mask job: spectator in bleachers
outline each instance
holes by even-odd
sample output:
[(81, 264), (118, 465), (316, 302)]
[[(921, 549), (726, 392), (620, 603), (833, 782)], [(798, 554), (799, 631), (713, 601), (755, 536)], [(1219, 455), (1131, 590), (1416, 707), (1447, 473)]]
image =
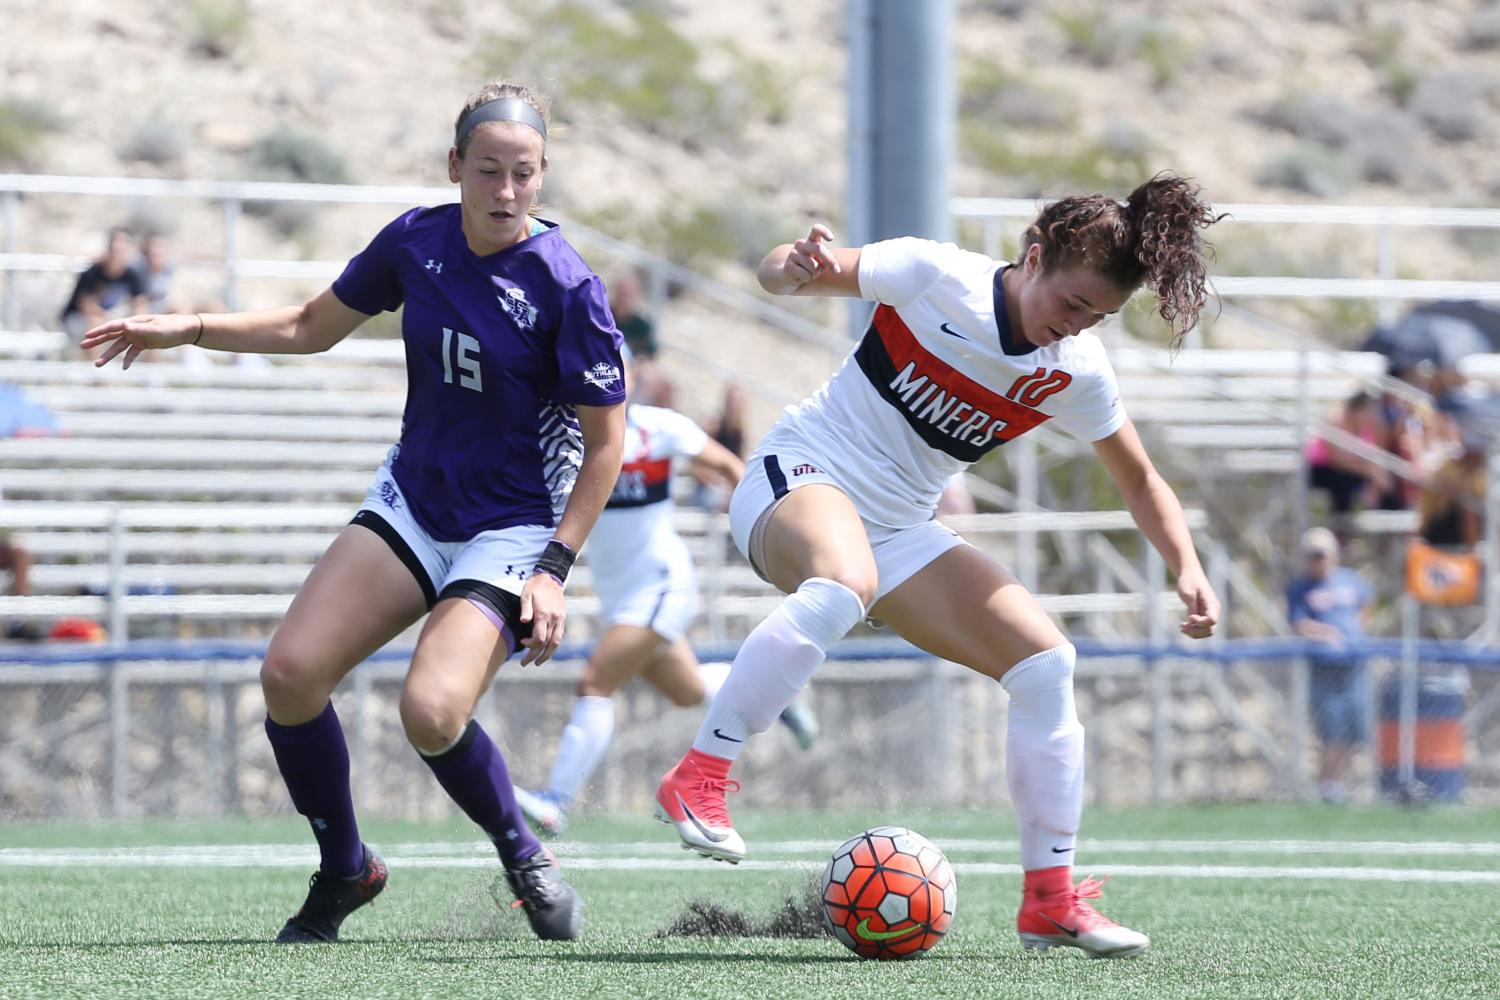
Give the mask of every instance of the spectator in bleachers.
[[(703, 424), (710, 437), (742, 461), (745, 456), (746, 443), (745, 422), (745, 389), (736, 383), (730, 382), (726, 386), (720, 411)], [(695, 503), (706, 510), (717, 511), (727, 510), (729, 491), (724, 489), (721, 484), (706, 480), (695, 473), (698, 483), (695, 493)]]
[(176, 271), (176, 263), (171, 254), (167, 238), (161, 234), (154, 234), (147, 237), (143, 244), (141, 255), (134, 266), (140, 275), (145, 288), (148, 312), (162, 313), (183, 311), (184, 307), (173, 294), (172, 285)]
[[(646, 312), (643, 306), (639, 281), (633, 269), (627, 269), (620, 272), (609, 285), (608, 292), (611, 310), (626, 345), (637, 359), (655, 359), (660, 348), (656, 339), (654, 322)], [(670, 405), (666, 403), (654, 403), (649, 405)]]
[(670, 409), (675, 408), (675, 385), (657, 359), (644, 357), (631, 353), (635, 360), (633, 366), (636, 373), (630, 398), (632, 402)]
[(1484, 512), (1488, 479), (1485, 439), (1471, 432), (1463, 432), (1459, 454), (1448, 459), (1432, 474), (1421, 489), (1419, 503), (1419, 534), (1429, 545), (1473, 551), (1482, 540)]
[(713, 439), (740, 458), (745, 458), (746, 442), (745, 412), (746, 408), (746, 394), (744, 388), (737, 383), (731, 382), (726, 385), (721, 410), (706, 423), (705, 428)]
[(109, 230), (105, 253), (81, 273), (61, 314), (61, 323), (71, 342), (76, 343), (86, 330), (110, 319), (147, 311), (146, 284), (140, 272), (131, 266), (135, 253), (135, 245), (128, 231), (119, 227)]
[[(1439, 427), (1438, 417), (1430, 405), (1415, 402), (1388, 390), (1382, 394), (1382, 415), (1386, 437), (1383, 445), (1388, 451), (1426, 471), (1442, 460), (1440, 455), (1446, 439)], [(1382, 494), (1379, 505), (1383, 509), (1410, 509), (1416, 505), (1421, 487), (1420, 482), (1396, 478)], [(1432, 392), (1435, 369), (1431, 362), (1424, 361), (1416, 364), (1391, 367), (1388, 375), (1426, 393)]]
[(1304, 533), (1301, 540), (1303, 571), (1287, 588), (1289, 620), (1297, 635), (1317, 643), (1319, 651), (1310, 655), (1309, 701), (1320, 745), (1319, 794), (1326, 803), (1341, 803), (1347, 799), (1346, 778), (1355, 752), (1367, 739), (1364, 658), (1348, 648), (1365, 638), (1364, 623), (1373, 600), (1373, 590), (1360, 574), (1339, 564), (1339, 542), (1330, 530), (1317, 526)]
[[(1310, 487), (1327, 491), (1334, 515), (1345, 515), (1387, 493), (1392, 488), (1393, 478), (1388, 471), (1375, 462), (1319, 437), (1309, 443), (1306, 455)], [(1381, 410), (1373, 396), (1361, 390), (1345, 401), (1337, 425), (1341, 430), (1373, 446), (1383, 446), (1385, 437)]]

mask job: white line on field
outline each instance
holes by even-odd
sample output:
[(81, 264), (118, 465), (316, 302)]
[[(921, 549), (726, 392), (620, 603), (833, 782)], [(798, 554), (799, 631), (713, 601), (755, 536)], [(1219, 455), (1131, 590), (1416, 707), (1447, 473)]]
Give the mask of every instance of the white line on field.
[[(312, 851), (300, 845), (241, 845), (237, 847), (197, 847), (122, 849), (0, 848), (0, 868), (103, 867), (310, 867), (315, 863)], [(1278, 879), (1500, 884), (1500, 871), (1477, 871), (1336, 866), (1153, 865), (1105, 863), (1083, 866), (1093, 873), (1184, 878)], [(579, 856), (568, 858), (566, 866), (569, 870), (652, 871), (729, 871), (728, 867), (714, 868), (704, 859), (688, 858)], [(493, 855), (484, 849), (456, 854), (404, 853), (402, 844), (383, 849), (387, 860), (395, 868), (499, 868)], [(747, 860), (735, 868), (741, 871), (819, 871), (824, 863), (819, 860)], [(958, 873), (972, 876), (1019, 875), (1019, 865), (988, 862), (957, 862), (954, 866)]]

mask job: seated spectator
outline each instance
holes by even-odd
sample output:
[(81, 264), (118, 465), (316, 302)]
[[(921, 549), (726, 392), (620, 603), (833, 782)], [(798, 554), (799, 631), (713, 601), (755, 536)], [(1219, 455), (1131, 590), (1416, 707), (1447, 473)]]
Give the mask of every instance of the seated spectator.
[(171, 286), (176, 273), (176, 263), (172, 258), (166, 236), (159, 234), (154, 234), (147, 237), (142, 247), (141, 255), (134, 267), (139, 273), (145, 288), (147, 312), (156, 313), (180, 312), (185, 310), (172, 292)]
[(1432, 474), (1421, 490), (1419, 505), (1419, 532), (1424, 541), (1433, 546), (1471, 550), (1476, 548), (1482, 540), (1487, 481), (1486, 441), (1475, 433), (1463, 432), (1460, 453), (1449, 459)]
[(72, 293), (61, 313), (62, 327), (73, 341), (78, 341), (87, 330), (109, 319), (147, 311), (146, 287), (142, 274), (131, 266), (134, 253), (134, 244), (128, 232), (120, 227), (109, 231), (105, 254), (93, 262), (79, 277)]
[[(1382, 444), (1387, 450), (1418, 467), (1425, 474), (1442, 462), (1445, 439), (1438, 415), (1431, 405), (1412, 401), (1394, 392), (1387, 391), (1382, 394), (1382, 416), (1386, 437)], [(1379, 505), (1382, 509), (1410, 509), (1416, 506), (1421, 487), (1419, 482), (1395, 478), (1380, 498)], [(1425, 361), (1417, 364), (1391, 367), (1389, 377), (1402, 381), (1422, 392), (1429, 393), (1433, 390), (1435, 369), (1431, 362)]]
[(705, 427), (711, 437), (742, 460), (745, 456), (746, 438), (745, 418), (746, 400), (745, 390), (737, 383), (731, 382), (726, 385), (724, 397), (719, 413), (706, 422)]
[(644, 310), (638, 279), (633, 271), (628, 270), (620, 273), (608, 286), (608, 296), (612, 314), (627, 346), (637, 359), (654, 359), (658, 352), (654, 323)]
[[(745, 404), (746, 400), (745, 391), (739, 384), (731, 382), (726, 384), (724, 396), (720, 411), (704, 423), (704, 428), (711, 438), (743, 461), (746, 451)], [(727, 510), (730, 492), (719, 484), (711, 482), (695, 473), (697, 484), (695, 491), (695, 503), (704, 510), (717, 511)]]
[(675, 408), (675, 386), (658, 361), (650, 358), (644, 358), (632, 352), (632, 366), (635, 373), (630, 400), (645, 405), (669, 408)]
[(1367, 740), (1365, 683), (1363, 658), (1348, 648), (1365, 637), (1364, 624), (1373, 599), (1372, 588), (1356, 571), (1339, 565), (1339, 544), (1331, 531), (1317, 526), (1304, 533), (1300, 545), (1304, 569), (1287, 589), (1289, 620), (1297, 634), (1316, 643), (1319, 651), (1310, 655), (1309, 700), (1320, 745), (1319, 792), (1325, 802), (1340, 803), (1347, 799), (1346, 777), (1356, 749)]
[[(1343, 515), (1367, 505), (1390, 490), (1393, 480), (1391, 473), (1377, 463), (1317, 437), (1309, 443), (1306, 455), (1310, 487), (1327, 491), (1334, 515)], [(1383, 447), (1385, 437), (1380, 410), (1374, 397), (1361, 391), (1350, 397), (1344, 404), (1336, 425), (1343, 431), (1373, 446)]]

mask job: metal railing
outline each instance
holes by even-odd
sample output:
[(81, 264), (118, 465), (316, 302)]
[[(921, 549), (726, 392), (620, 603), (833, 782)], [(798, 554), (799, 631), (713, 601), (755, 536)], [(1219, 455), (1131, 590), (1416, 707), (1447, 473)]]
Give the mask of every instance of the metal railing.
[[(339, 274), (347, 260), (269, 260), (244, 258), (239, 252), (244, 203), (299, 202), (303, 203), (425, 205), (456, 202), (458, 188), (411, 185), (366, 186), (270, 182), (201, 181), (136, 178), (0, 174), (0, 223), (5, 233), (0, 244), (0, 268), (7, 276), (1, 315), (7, 330), (20, 328), (19, 293), (13, 276), (22, 272), (78, 272), (90, 262), (85, 256), (21, 253), (21, 199), (23, 195), (59, 195), (122, 198), (169, 198), (213, 202), (222, 206), (223, 222), (222, 255), (219, 261), (187, 263), (188, 267), (209, 267), (224, 273), (223, 300), (231, 310), (239, 307), (238, 281), (243, 278), (331, 279)], [(713, 303), (756, 320), (799, 340), (841, 353), (848, 343), (822, 326), (765, 299), (713, 279), (571, 220), (566, 221), (568, 238), (583, 249), (592, 248), (636, 266), (645, 273), (654, 314), (660, 314), (671, 285), (683, 286)]]

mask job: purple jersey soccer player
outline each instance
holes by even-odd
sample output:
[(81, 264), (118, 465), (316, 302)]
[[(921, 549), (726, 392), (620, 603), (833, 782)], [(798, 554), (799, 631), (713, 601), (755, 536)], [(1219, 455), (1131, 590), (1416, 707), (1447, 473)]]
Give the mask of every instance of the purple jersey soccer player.
[(546, 164), (546, 105), (526, 88), (492, 82), (469, 98), (456, 124), (448, 171), (461, 192), (460, 204), (408, 211), (386, 226), (328, 289), (302, 306), (232, 314), (138, 316), (101, 325), (85, 334), (84, 349), (101, 348), (100, 366), (122, 353), (125, 368), (144, 350), (195, 344), (215, 350), (257, 353), (311, 353), (327, 350), (375, 313), (401, 308), (409, 387), (402, 432), (358, 512), (309, 575), (273, 639), (260, 675), (268, 706), (266, 730), (296, 809), (310, 821), (322, 855), (305, 903), (278, 934), (279, 942), (335, 941), (343, 918), (382, 891), (387, 867), (360, 839), (352, 803), (347, 746), (329, 695), (350, 670), (429, 611), (406, 677), (399, 709), (406, 734), (446, 791), (494, 842), (512, 889), (539, 938), (572, 939), (581, 930), (581, 901), (523, 821), (501, 751), (470, 715), (503, 661), (524, 647), (523, 665), (550, 659), (564, 635), (563, 581), (620, 472), (625, 420), (620, 344), (601, 282), (553, 225), (530, 217)]

